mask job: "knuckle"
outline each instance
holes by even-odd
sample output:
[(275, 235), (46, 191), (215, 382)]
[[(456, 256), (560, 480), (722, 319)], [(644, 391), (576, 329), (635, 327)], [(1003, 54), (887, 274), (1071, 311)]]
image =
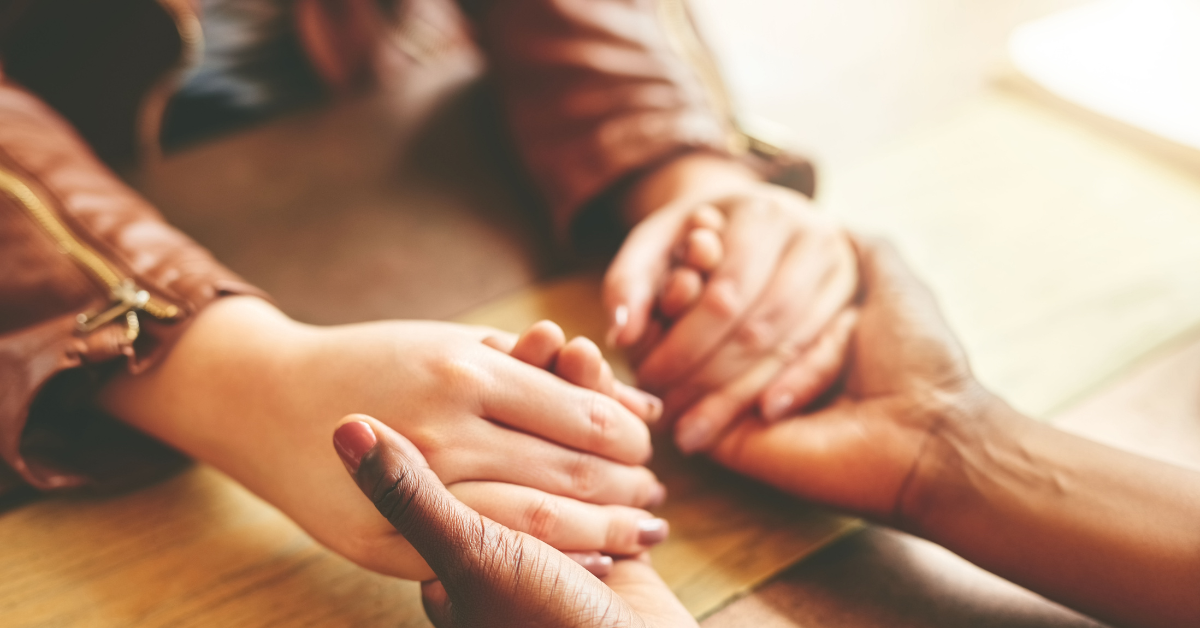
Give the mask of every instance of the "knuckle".
[(563, 513), (558, 500), (548, 495), (543, 495), (526, 509), (523, 515), (522, 523), (526, 532), (530, 535), (544, 541), (550, 539), (557, 531), (562, 520)]
[(607, 524), (605, 543), (605, 548), (629, 548), (638, 546), (638, 536), (637, 521), (631, 516), (613, 516)]
[(384, 473), (380, 474), (374, 486), (370, 492), (371, 501), (382, 515), (397, 528), (402, 527), (402, 522), (414, 497), (421, 488), (416, 473), (409, 466), (403, 465), (390, 469)]
[(569, 471), (569, 480), (573, 494), (581, 499), (588, 500), (594, 497), (599, 491), (601, 480), (601, 471), (598, 459), (591, 455), (581, 452), (577, 452)]
[(782, 342), (774, 349), (773, 353), (783, 364), (791, 364), (799, 359), (805, 352), (806, 344), (802, 338), (797, 338), (793, 337)]
[(486, 384), (487, 378), (479, 364), (462, 355), (447, 355), (434, 360), (431, 369), (438, 381), (454, 390), (477, 390)]
[(735, 282), (725, 278), (718, 278), (711, 281), (701, 298), (701, 307), (719, 320), (731, 320), (736, 318), (742, 310), (745, 300)]
[(612, 440), (616, 430), (617, 417), (613, 407), (609, 400), (598, 393), (590, 392), (588, 396), (588, 410), (587, 414), (588, 426), (588, 436), (586, 440), (589, 445), (589, 449), (593, 451), (602, 451), (608, 443)]
[(775, 348), (777, 337), (777, 326), (775, 322), (776, 315), (769, 314), (762, 316), (754, 316), (744, 321), (735, 332), (734, 340), (746, 353), (755, 355), (767, 352)]
[(637, 470), (637, 474), (633, 482), (635, 495), (631, 505), (641, 507), (651, 503), (658, 492), (659, 481), (655, 474), (644, 466)]

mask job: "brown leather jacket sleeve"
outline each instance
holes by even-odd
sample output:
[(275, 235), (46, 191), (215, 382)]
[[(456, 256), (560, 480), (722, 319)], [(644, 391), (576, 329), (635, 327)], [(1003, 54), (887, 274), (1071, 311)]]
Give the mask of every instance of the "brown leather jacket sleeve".
[[(144, 438), (99, 414), (89, 404), (90, 394), (115, 367), (141, 372), (160, 358), (195, 313), (220, 295), (259, 293), (220, 265), (204, 249), (167, 224), (153, 208), (100, 163), (69, 125), (36, 97), (8, 80), (0, 80), (0, 447), (0, 458), (27, 482), (43, 490), (122, 480), (170, 459)], [(106, 310), (115, 313), (110, 323), (95, 317)]]
[(740, 133), (734, 124), (728, 98), (712, 60), (696, 32), (683, 0), (462, 0), (467, 13), (473, 18), (497, 83), (511, 134), (528, 170), (550, 206), (557, 236), (575, 241), (596, 220), (582, 220), (582, 214), (597, 208), (593, 201), (638, 172), (689, 150), (706, 150), (746, 159), (769, 178), (784, 174), (786, 184), (812, 194), (812, 170), (806, 161), (787, 156)]

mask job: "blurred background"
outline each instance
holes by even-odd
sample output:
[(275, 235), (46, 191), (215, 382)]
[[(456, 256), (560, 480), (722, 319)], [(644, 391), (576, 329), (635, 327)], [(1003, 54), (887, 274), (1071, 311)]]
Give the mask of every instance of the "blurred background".
[(985, 91), (1007, 59), (1008, 36), (1018, 25), (1063, 9), (1087, 3), (1083, 0), (1022, 0), (1002, 1), (906, 0), (901, 2), (878, 0), (812, 1), (760, 0), (690, 0), (696, 17), (714, 49), (740, 107), (745, 123), (756, 131), (783, 135), (789, 144), (815, 157), (826, 167), (848, 164), (922, 126), (938, 121)]

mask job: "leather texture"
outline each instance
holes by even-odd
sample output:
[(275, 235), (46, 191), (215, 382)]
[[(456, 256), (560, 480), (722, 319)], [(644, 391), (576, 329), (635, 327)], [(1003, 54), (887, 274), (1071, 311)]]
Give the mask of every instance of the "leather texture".
[[(0, 457), (27, 482), (42, 490), (111, 483), (171, 466), (178, 461), (88, 407), (89, 396), (113, 368), (143, 371), (164, 355), (195, 313), (223, 294), (259, 294), (176, 229), (108, 169), (158, 152), (138, 135), (158, 131), (166, 87), (196, 46), (192, 32), (197, 16), (186, 0), (0, 0), (0, 51), (6, 72), (0, 85), (0, 167), (26, 184), (72, 235), (157, 300), (179, 308), (166, 322), (140, 315), (141, 334), (131, 343), (119, 321), (85, 334), (77, 328), (76, 315), (105, 308), (112, 297), (12, 195), (0, 192), (0, 377)], [(399, 16), (465, 14), (488, 61), (512, 141), (548, 206), (557, 233), (566, 241), (595, 223), (580, 217), (604, 209), (597, 200), (641, 172), (685, 151), (702, 150), (736, 155), (802, 191), (812, 192), (812, 171), (807, 162), (776, 151), (749, 151), (705, 73), (679, 48), (681, 23), (667, 19), (680, 0), (464, 0), (461, 12), (440, 10), (452, 0), (408, 0)], [(474, 45), (464, 38), (451, 38), (452, 45)]]
[(33, 94), (6, 80), (0, 84), (0, 169), (22, 181), (77, 240), (96, 252), (108, 266), (162, 302), (175, 306), (179, 313), (168, 322), (140, 315), (141, 332), (134, 343), (125, 334), (124, 319), (86, 334), (77, 332), (76, 315), (103, 310), (111, 304), (110, 291), (63, 249), (22, 202), (8, 193), (0, 193), (0, 260), (6, 272), (0, 273), (0, 404), (0, 455), (29, 482), (42, 489), (85, 484), (87, 477), (71, 471), (73, 464), (46, 456), (25, 456), (22, 445), (48, 440), (37, 433), (38, 421), (27, 423), (34, 400), (51, 379), (67, 370), (124, 358), (132, 372), (141, 372), (153, 364), (185, 327), (191, 316), (221, 294), (260, 294), (215, 261), (207, 251), (165, 222), (157, 211), (99, 161), (67, 123)]

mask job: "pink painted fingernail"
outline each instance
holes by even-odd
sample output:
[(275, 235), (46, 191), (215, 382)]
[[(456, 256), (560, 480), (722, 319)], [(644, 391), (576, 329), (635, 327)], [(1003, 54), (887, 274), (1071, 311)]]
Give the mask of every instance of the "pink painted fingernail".
[(638, 390), (644, 397), (648, 407), (647, 415), (645, 419), (646, 423), (651, 424), (655, 423), (662, 417), (663, 411), (663, 403), (661, 399), (651, 394)]
[(376, 443), (377, 439), (372, 429), (367, 423), (360, 421), (353, 421), (342, 425), (335, 432), (333, 437), (335, 449), (347, 469), (352, 475), (357, 472), (362, 458)]
[(613, 565), (613, 560), (611, 556), (603, 555), (575, 555), (571, 557), (589, 572), (599, 578), (603, 578), (611, 572)]
[(690, 455), (700, 450), (704, 445), (708, 438), (707, 434), (703, 429), (690, 425), (681, 425), (676, 432), (676, 444), (682, 453)]
[(782, 419), (787, 412), (791, 410), (795, 400), (794, 396), (790, 393), (785, 392), (772, 396), (765, 405), (763, 413), (763, 418), (768, 422), (774, 422)]
[(667, 491), (665, 485), (658, 483), (652, 491), (643, 507), (647, 509), (651, 509), (659, 507), (666, 501)]
[(613, 322), (606, 337), (606, 344), (610, 347), (615, 346), (620, 335), (628, 323), (629, 317), (629, 308), (625, 305), (620, 305), (613, 311)]
[(664, 541), (669, 536), (669, 525), (667, 521), (659, 518), (653, 519), (644, 519), (638, 522), (638, 543), (643, 546), (651, 546), (656, 545)]

